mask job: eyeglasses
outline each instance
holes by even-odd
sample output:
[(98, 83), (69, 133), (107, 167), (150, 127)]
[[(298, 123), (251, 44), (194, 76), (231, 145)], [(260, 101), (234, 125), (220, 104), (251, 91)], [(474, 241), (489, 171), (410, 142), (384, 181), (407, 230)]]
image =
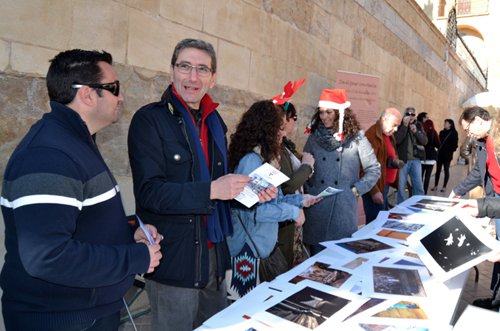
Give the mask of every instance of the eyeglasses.
[(416, 116), (416, 114), (415, 113), (407, 112), (404, 114), (407, 116)]
[(120, 83), (117, 79), (116, 81), (109, 83), (94, 83), (84, 84), (76, 83), (71, 85), (72, 88), (77, 89), (84, 87), (82, 86), (86, 86), (99, 90), (106, 90), (113, 94), (113, 95), (118, 97), (120, 93)]
[(210, 76), (211, 73), (212, 75), (212, 69), (204, 65), (194, 66), (188, 63), (177, 63), (179, 64), (175, 64), (175, 66), (178, 70), (181, 73), (185, 74), (189, 74), (191, 73), (193, 68), (195, 69), (197, 74), (201, 77), (206, 77)]

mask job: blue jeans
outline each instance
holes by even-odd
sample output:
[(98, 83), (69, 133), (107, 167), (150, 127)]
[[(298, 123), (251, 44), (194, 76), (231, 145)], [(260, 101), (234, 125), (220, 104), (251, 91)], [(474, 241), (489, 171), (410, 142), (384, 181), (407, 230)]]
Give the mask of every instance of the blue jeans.
[(411, 180), (412, 191), (412, 195), (424, 195), (424, 191), (422, 179), (422, 169), (420, 160), (408, 160), (404, 166), (399, 170), (399, 179), (397, 195), (397, 203), (400, 204), (408, 198), (406, 191), (406, 186), (409, 176)]

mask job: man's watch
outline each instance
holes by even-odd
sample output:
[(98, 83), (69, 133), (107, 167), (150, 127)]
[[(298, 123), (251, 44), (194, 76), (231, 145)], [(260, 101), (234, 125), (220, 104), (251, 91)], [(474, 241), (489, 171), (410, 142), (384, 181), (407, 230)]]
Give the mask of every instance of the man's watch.
[(351, 190), (356, 198), (360, 197), (359, 196), (359, 193), (356, 187), (354, 185), (351, 189)]

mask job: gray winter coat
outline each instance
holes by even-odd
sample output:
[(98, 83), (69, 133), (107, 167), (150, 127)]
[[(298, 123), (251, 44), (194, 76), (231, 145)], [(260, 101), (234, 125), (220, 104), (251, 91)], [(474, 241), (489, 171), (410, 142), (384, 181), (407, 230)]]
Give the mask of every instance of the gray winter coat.
[[(304, 242), (310, 244), (316, 244), (323, 241), (339, 239), (349, 237), (357, 230), (358, 219), (357, 210), (358, 202), (351, 189), (354, 185), (360, 195), (367, 193), (376, 183), (380, 176), (380, 165), (368, 140), (365, 136), (363, 131), (359, 131), (355, 137), (345, 142), (341, 153), (336, 150), (328, 151), (319, 145), (315, 134), (310, 135), (303, 150), (313, 154), (315, 159), (314, 174), (305, 184), (305, 189), (307, 193), (315, 195), (319, 193), (329, 186), (341, 189), (344, 191), (333, 196), (327, 197), (318, 203), (308, 208), (304, 209), (306, 218), (304, 226)], [(364, 170), (364, 175), (360, 178), (360, 169)]]

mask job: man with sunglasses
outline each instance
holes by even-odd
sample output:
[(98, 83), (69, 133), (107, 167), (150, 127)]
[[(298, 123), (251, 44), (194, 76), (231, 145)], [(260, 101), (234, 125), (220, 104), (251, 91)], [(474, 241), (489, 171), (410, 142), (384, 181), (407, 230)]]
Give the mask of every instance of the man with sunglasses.
[[(184, 39), (176, 45), (171, 60), (171, 71), (172, 81), (159, 101), (145, 106), (136, 112), (130, 125), (128, 139), (129, 155), (133, 178), (137, 212), (145, 222), (154, 224), (165, 237), (161, 247), (164, 258), (158, 269), (147, 279), (146, 286), (152, 310), (151, 318), (152, 330), (173, 330), (178, 331), (193, 330), (214, 314), (227, 306), (227, 293), (224, 279), (226, 270), (230, 268), (230, 258), (225, 236), (232, 234), (232, 227), (229, 202), (241, 192), (249, 180), (248, 176), (227, 174), (226, 126), (216, 109), (218, 105), (207, 93), (215, 85), (217, 65), (215, 52), (211, 44), (202, 40)], [(276, 195), (276, 188), (268, 193)], [(268, 200), (272, 197), (268, 195), (261, 198)]]
[(427, 137), (424, 131), (421, 123), (416, 120), (416, 115), (415, 108), (411, 107), (407, 107), (402, 121), (395, 135), (397, 147), (397, 153), (399, 157), (405, 164), (399, 170), (399, 176), (397, 196), (397, 203), (399, 204), (408, 198), (406, 191), (408, 177), (410, 177), (412, 190), (413, 195), (424, 195), (424, 190), (422, 176), (421, 160), (423, 156), (418, 153), (418, 149), (423, 150), (423, 146), (427, 144)]
[[(474, 166), (467, 177), (459, 184), (454, 188), (450, 194), (449, 198), (460, 198), (476, 187), (481, 186), (486, 197), (500, 197), (500, 166), (495, 151), (495, 142), (493, 137), (489, 136), (489, 132), (492, 126), (493, 120), (489, 112), (481, 107), (475, 106), (464, 110), (460, 118), (460, 122), (468, 137), (469, 147), (475, 143), (476, 149), (476, 160)], [(500, 275), (500, 263), (496, 262), (494, 266), (491, 284), (491, 288), (493, 291), (493, 297), (475, 300), (473, 304), (483, 308), (497, 310), (500, 308)], [(500, 219), (496, 219), (497, 240), (500, 240)]]
[(133, 232), (127, 221), (117, 184), (98, 149), (92, 136), (120, 118), (120, 105), (123, 99), (119, 92), (119, 84), (113, 67), (110, 53), (75, 49), (59, 53), (51, 61), (46, 80), (50, 101), (51, 112), (45, 114), (29, 131), (11, 156), (5, 172), (1, 201), (5, 225), (5, 244), (7, 252), (1, 276), (3, 314), (6, 330), (87, 330), (91, 331), (118, 330), (123, 297), (133, 282), (135, 275), (153, 271), (161, 257), (159, 242), (161, 237), (153, 226), (148, 226), (155, 242), (146, 245), (147, 236), (140, 228)]

